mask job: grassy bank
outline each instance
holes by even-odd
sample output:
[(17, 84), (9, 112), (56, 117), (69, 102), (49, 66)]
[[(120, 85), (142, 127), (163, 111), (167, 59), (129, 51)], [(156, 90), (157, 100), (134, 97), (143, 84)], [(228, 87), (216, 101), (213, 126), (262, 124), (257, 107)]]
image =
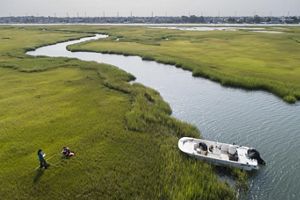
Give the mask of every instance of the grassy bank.
[[(158, 29), (152, 29), (144, 27), (101, 27), (98, 31), (111, 35), (111, 37), (105, 40), (76, 44), (68, 48), (73, 51), (93, 51), (107, 53), (114, 53), (126, 55), (138, 55), (147, 60), (155, 60), (159, 62), (170, 64), (192, 71), (194, 76), (198, 76), (205, 77), (218, 82), (225, 86), (238, 87), (251, 90), (263, 90), (271, 92), (288, 102), (293, 103), (300, 99), (300, 48), (299, 44), (300, 34), (300, 28), (296, 27), (274, 28), (266, 28), (269, 30), (283, 31), (281, 34), (262, 33), (252, 32), (246, 30), (236, 31), (209, 31), (205, 32)], [(75, 31), (81, 27), (73, 27)], [(92, 27), (90, 31), (96, 29)]]
[[(233, 190), (226, 184), (218, 180), (213, 169), (210, 165), (187, 158), (177, 150), (178, 136), (192, 136), (196, 137), (200, 134), (196, 128), (170, 117), (171, 110), (157, 92), (137, 84), (128, 84), (134, 77), (112, 66), (63, 58), (32, 57), (24, 55), (26, 49), (79, 37), (87, 35), (77, 32), (48, 30), (38, 27), (0, 27), (0, 142), (0, 193), (1, 199), (158, 199), (234, 199), (235, 195)], [(49, 169), (45, 171), (35, 169), (38, 165), (36, 152), (40, 147), (44, 150), (51, 165)], [(68, 160), (61, 159), (59, 152), (63, 146), (68, 146), (76, 152), (76, 156)]]

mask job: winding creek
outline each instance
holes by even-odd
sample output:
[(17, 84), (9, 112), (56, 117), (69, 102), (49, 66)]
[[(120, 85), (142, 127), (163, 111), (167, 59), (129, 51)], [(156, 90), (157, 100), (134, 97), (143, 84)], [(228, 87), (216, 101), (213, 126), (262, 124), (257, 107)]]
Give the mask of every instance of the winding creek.
[(42, 47), (27, 54), (34, 56), (65, 57), (76, 58), (86, 61), (94, 61), (114, 65), (134, 75), (137, 79), (136, 81), (154, 89), (160, 92), (161, 96), (169, 103), (173, 111), (173, 116), (181, 120), (186, 121), (195, 125), (200, 129), (204, 138), (229, 143), (236, 143), (257, 148), (267, 162), (267, 166), (252, 174), (250, 178), (250, 190), (245, 199), (270, 199), (274, 200), (289, 199), (300, 199), (300, 104), (289, 105), (284, 102), (273, 95), (262, 91), (245, 91), (240, 89), (236, 89), (223, 87), (217, 83), (201, 78), (193, 78), (191, 72), (182, 70), (170, 65), (166, 65), (151, 61), (143, 61), (140, 57), (132, 56), (111, 55), (98, 53), (86, 52), (71, 52), (66, 50), (67, 46), (73, 44), (90, 40), (105, 38), (107, 36), (101, 35)]

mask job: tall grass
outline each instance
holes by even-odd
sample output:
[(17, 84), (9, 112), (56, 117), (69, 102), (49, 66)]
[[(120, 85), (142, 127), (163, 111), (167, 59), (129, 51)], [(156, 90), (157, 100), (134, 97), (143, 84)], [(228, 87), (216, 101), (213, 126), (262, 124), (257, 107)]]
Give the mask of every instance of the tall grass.
[[(108, 39), (78, 44), (67, 47), (73, 51), (95, 51), (105, 53), (111, 53), (127, 55), (137, 55), (146, 60), (154, 60), (162, 63), (171, 64), (192, 71), (194, 76), (201, 76), (219, 82), (224, 86), (237, 87), (253, 90), (263, 90), (271, 92), (289, 103), (295, 103), (300, 98), (300, 70), (299, 66), (300, 60), (300, 47), (297, 41), (300, 37), (299, 28), (295, 27), (286, 28), (282, 34), (277, 34), (255, 33), (247, 31), (213, 31), (205, 32), (153, 29), (142, 27), (101, 27), (100, 30), (112, 36)], [(115, 35), (122, 36), (118, 42), (113, 39)], [(75, 30), (81, 27), (74, 27)], [(270, 26), (268, 29), (273, 30)]]
[[(167, 103), (163, 101), (159, 94), (155, 91), (138, 84), (131, 85), (127, 81), (134, 80), (133, 76), (122, 71), (113, 66), (91, 62), (83, 62), (74, 59), (38, 57), (34, 58), (24, 55), (26, 49), (86, 35), (75, 31), (63, 31), (69, 27), (52, 27), (57, 30), (49, 30), (38, 27), (0, 27), (0, 38), (10, 37), (9, 43), (1, 40), (0, 53), (0, 199), (235, 199), (235, 192), (228, 185), (218, 179), (210, 165), (188, 158), (179, 152), (177, 146), (178, 137), (185, 136), (199, 136), (199, 131), (194, 127), (170, 117), (171, 110)], [(51, 167), (47, 170), (37, 170), (38, 163), (36, 152), (40, 147), (44, 150)], [(76, 152), (76, 156), (68, 160), (62, 159), (59, 152), (63, 146), (68, 146)]]

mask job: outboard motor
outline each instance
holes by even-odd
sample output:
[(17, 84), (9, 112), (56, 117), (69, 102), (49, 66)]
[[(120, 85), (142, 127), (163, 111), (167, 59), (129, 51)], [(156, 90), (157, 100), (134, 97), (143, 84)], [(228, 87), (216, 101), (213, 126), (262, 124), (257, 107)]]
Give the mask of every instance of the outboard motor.
[(265, 165), (266, 165), (265, 161), (260, 157), (260, 153), (255, 149), (249, 149), (248, 152), (247, 152), (250, 159), (256, 159), (258, 162), (258, 164)]

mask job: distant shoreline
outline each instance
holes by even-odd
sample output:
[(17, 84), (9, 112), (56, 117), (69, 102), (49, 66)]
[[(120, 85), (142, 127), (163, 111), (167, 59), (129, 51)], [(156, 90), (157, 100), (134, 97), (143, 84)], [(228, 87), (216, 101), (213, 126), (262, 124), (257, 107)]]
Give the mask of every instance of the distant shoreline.
[(72, 26), (81, 25), (85, 25), (89, 26), (93, 25), (106, 26), (185, 26), (198, 27), (196, 26), (203, 27), (258, 27), (256, 26), (263, 27), (274, 27), (278, 26), (278, 27), (282, 26), (293, 27), (299, 27), (300, 23), (298, 24), (230, 24), (226, 23), (222, 24), (215, 24), (195, 23), (196, 24), (190, 23), (0, 23), (0, 26), (42, 26), (46, 26), (67, 25), (74, 25)]
[(145, 17), (131, 16), (122, 17), (120, 16), (106, 16), (82, 17), (78, 16), (76, 17), (72, 17), (68, 16), (63, 17), (49, 16), (12, 16), (0, 17), (0, 24), (235, 24), (239, 25), (248, 24), (260, 24), (264, 25), (287, 24), (300, 24), (300, 16), (260, 16), (256, 15), (252, 16), (198, 16), (194, 15), (186, 16), (143, 16)]

